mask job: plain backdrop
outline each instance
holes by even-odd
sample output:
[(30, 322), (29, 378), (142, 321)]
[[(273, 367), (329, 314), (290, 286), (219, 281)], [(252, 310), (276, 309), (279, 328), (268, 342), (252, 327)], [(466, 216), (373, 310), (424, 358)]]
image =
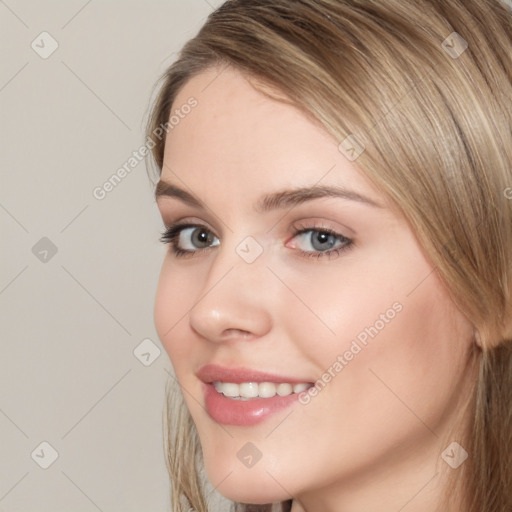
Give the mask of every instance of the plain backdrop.
[(222, 2), (199, 0), (120, 1), (80, 0), (54, 1), (0, 0), (1, 59), (0, 78), (1, 147), (0, 226), (2, 240), (0, 274), (0, 512), (162, 512), (170, 510), (169, 484), (163, 453), (162, 416), (165, 383), (172, 369), (153, 326), (153, 301), (164, 248), (159, 241), (161, 226), (144, 160), (129, 168), (130, 172), (100, 200), (93, 194), (145, 143), (143, 128), (156, 82), (186, 40), (193, 36), (211, 11)]

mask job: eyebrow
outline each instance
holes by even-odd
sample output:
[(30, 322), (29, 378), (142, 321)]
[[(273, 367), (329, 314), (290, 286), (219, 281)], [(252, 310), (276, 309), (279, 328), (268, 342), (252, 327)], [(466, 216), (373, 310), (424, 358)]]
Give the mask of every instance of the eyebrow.
[[(255, 211), (263, 213), (278, 209), (290, 208), (314, 199), (330, 197), (359, 202), (377, 208), (382, 208), (384, 207), (371, 199), (365, 196), (350, 190), (337, 186), (317, 186), (295, 188), (273, 193), (266, 195), (258, 200), (255, 206)], [(155, 199), (157, 200), (161, 197), (169, 197), (178, 199), (191, 206), (203, 209), (207, 209), (203, 202), (190, 193), (180, 188), (173, 184), (160, 180), (157, 184), (155, 191)]]

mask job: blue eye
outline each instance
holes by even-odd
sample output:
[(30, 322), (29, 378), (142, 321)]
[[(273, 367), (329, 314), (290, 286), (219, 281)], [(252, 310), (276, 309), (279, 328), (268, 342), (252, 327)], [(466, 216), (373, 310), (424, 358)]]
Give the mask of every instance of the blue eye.
[(307, 243), (311, 248), (306, 250), (324, 251), (329, 250), (336, 244), (337, 239), (336, 235), (322, 231), (310, 229), (311, 230), (303, 231), (301, 234)]
[(348, 249), (353, 244), (352, 240), (327, 228), (311, 227), (312, 228), (299, 229), (295, 231), (293, 238), (301, 238), (306, 248), (298, 249), (302, 255), (308, 257), (314, 257), (319, 258), (337, 256), (343, 251)]

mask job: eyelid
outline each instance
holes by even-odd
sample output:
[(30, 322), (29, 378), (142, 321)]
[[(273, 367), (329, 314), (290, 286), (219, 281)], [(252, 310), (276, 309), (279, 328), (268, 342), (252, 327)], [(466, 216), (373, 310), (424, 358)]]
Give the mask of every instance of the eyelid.
[(290, 228), (290, 232), (295, 234), (299, 231), (315, 230), (320, 231), (324, 230), (346, 238), (353, 238), (355, 235), (355, 231), (347, 226), (334, 221), (327, 220), (323, 218), (312, 218), (310, 219), (297, 221), (291, 224)]
[(307, 214), (291, 223), (291, 228), (299, 226), (304, 229), (313, 228), (318, 229), (322, 228), (338, 232), (349, 238), (356, 237), (357, 233), (355, 229), (342, 221), (343, 217), (330, 211), (323, 213), (320, 212), (316, 215)]
[(163, 222), (165, 229), (173, 228), (178, 227), (190, 227), (194, 226), (206, 229), (210, 231), (219, 238), (221, 237), (217, 235), (217, 230), (207, 221), (195, 216), (174, 216), (172, 217), (162, 216)]
[[(181, 223), (202, 224), (214, 233), (218, 232), (223, 225), (230, 231), (229, 227), (217, 216), (210, 211), (198, 212), (197, 208), (186, 205), (172, 198), (165, 197), (166, 201), (157, 204), (163, 222), (166, 228), (175, 224)], [(168, 199), (170, 204), (166, 204)]]

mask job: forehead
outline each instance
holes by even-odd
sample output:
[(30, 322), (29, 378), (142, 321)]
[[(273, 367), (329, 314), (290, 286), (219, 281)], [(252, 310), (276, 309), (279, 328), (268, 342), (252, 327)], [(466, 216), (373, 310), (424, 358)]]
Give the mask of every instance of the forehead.
[[(176, 97), (172, 107), (171, 115), (179, 115), (179, 122), (169, 131), (166, 140), (162, 178), (168, 181), (184, 180), (197, 194), (206, 197), (209, 191), (218, 188), (220, 182), (235, 201), (234, 193), (243, 193), (248, 197), (254, 192), (270, 191), (285, 187), (310, 186), (317, 183), (324, 185), (338, 185), (367, 192), (373, 188), (354, 163), (350, 162), (339, 151), (336, 141), (295, 107), (269, 97), (254, 88), (250, 81), (240, 72), (231, 68), (213, 68), (194, 76), (185, 84)], [(198, 103), (193, 108), (180, 110), (192, 97)], [(374, 198), (379, 196), (373, 189)]]
[(217, 146), (224, 149), (222, 155), (242, 154), (245, 160), (256, 154), (262, 158), (258, 145), (263, 145), (274, 154), (289, 149), (297, 152), (299, 144), (306, 149), (318, 143), (318, 139), (323, 139), (324, 144), (335, 145), (333, 141), (321, 130), (313, 126), (298, 109), (279, 101), (270, 98), (257, 90), (243, 74), (232, 68), (215, 68), (199, 74), (188, 81), (179, 92), (172, 106), (173, 112), (193, 97), (197, 100), (197, 105), (184, 120), (169, 133), (168, 140), (171, 147), (193, 137), (202, 143), (201, 151)]

